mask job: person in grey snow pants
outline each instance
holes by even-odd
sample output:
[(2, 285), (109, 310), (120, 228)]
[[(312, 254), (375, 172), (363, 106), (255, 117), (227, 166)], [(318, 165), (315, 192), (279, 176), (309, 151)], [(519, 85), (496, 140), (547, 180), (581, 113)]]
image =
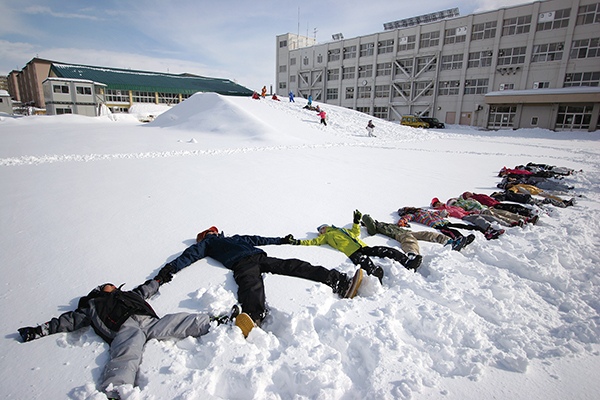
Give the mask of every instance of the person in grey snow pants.
[(160, 285), (173, 279), (171, 274), (161, 272), (154, 279), (150, 280), (130, 291), (122, 291), (110, 283), (98, 286), (87, 295), (79, 300), (78, 308), (74, 311), (67, 312), (37, 327), (25, 327), (18, 330), (24, 342), (54, 333), (74, 331), (91, 325), (97, 334), (110, 344), (110, 360), (105, 367), (100, 388), (110, 399), (118, 399), (119, 395), (116, 388), (121, 385), (129, 384), (134, 385), (145, 343), (151, 339), (185, 338), (189, 336), (198, 337), (208, 333), (211, 320), (223, 321), (228, 316), (212, 317), (206, 314), (175, 313), (159, 318), (151, 307), (145, 300), (156, 293)]

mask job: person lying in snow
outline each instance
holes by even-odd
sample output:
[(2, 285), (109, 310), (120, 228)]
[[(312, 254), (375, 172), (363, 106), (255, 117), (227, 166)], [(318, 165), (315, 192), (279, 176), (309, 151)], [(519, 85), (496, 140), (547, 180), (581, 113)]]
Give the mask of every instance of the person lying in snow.
[(236, 320), (239, 313), (239, 306), (235, 305), (229, 315), (214, 316), (204, 313), (199, 314), (179, 313), (166, 315), (160, 318), (145, 300), (157, 293), (159, 286), (171, 280), (171, 274), (161, 271), (156, 277), (129, 291), (122, 291), (110, 282), (99, 286), (80, 299), (76, 310), (67, 312), (41, 325), (34, 327), (26, 327), (17, 329), (23, 341), (27, 342), (48, 335), (63, 332), (71, 332), (91, 325), (97, 334), (110, 345), (110, 359), (104, 370), (100, 387), (111, 399), (119, 399), (118, 387), (122, 385), (134, 385), (137, 372), (141, 361), (144, 344), (149, 340), (180, 339), (190, 336), (199, 337), (208, 333), (211, 321), (216, 321), (220, 324)]
[(524, 226), (528, 219), (520, 215), (512, 213), (508, 211), (491, 208), (483, 205), (474, 199), (469, 197), (465, 198), (462, 197), (449, 199), (446, 203), (450, 206), (460, 207), (466, 211), (473, 211), (478, 214), (491, 216), (495, 222), (508, 227), (515, 226)]
[(355, 296), (362, 280), (363, 271), (358, 269), (353, 278), (334, 269), (329, 270), (321, 266), (314, 266), (304, 261), (296, 259), (280, 259), (268, 256), (265, 251), (256, 247), (266, 245), (294, 244), (296, 242), (292, 235), (284, 237), (268, 237), (241, 235), (226, 236), (214, 226), (196, 235), (197, 243), (187, 248), (174, 260), (168, 263), (161, 269), (161, 273), (173, 275), (197, 261), (206, 257), (210, 257), (220, 262), (227, 268), (233, 271), (233, 276), (238, 286), (238, 301), (241, 305), (244, 313), (248, 314), (253, 324), (247, 328), (248, 333), (254, 325), (260, 326), (267, 314), (265, 303), (265, 293), (262, 273), (268, 273), (298, 277), (326, 284), (332, 288), (333, 292), (344, 298), (351, 298)]
[[(436, 211), (432, 211), (411, 207), (403, 207), (398, 210), (398, 214), (401, 218), (397, 223), (398, 226), (405, 227), (410, 227), (409, 221), (413, 221), (431, 227), (450, 237), (455, 240), (459, 240), (463, 236), (457, 229), (474, 230), (478, 230), (482, 229), (474, 225), (471, 225), (452, 223), (444, 218), (449, 215), (447, 210)], [(472, 243), (475, 237), (472, 233), (466, 237), (466, 245)]]
[(471, 198), (477, 201), (481, 204), (488, 207), (501, 210), (509, 211), (513, 213), (521, 215), (527, 218), (535, 218), (538, 214), (533, 207), (529, 207), (523, 206), (519, 204), (509, 203), (504, 203), (497, 200), (487, 195), (483, 194), (474, 193), (466, 191), (460, 196), (464, 199), (469, 199)]
[(466, 221), (474, 225), (474, 229), (479, 231), (484, 234), (484, 235), (487, 240), (496, 239), (506, 231), (503, 229), (496, 229), (490, 224), (497, 221), (493, 216), (483, 216), (474, 211), (466, 211), (459, 207), (442, 203), (437, 197), (432, 199), (431, 207), (439, 211), (446, 211), (448, 216)]
[(561, 208), (565, 208), (569, 206), (573, 206), (576, 204), (574, 197), (569, 200), (565, 200), (555, 195), (551, 192), (549, 192), (532, 185), (522, 184), (507, 184), (506, 190), (511, 192), (525, 194), (534, 195), (538, 195), (544, 198), (543, 203), (548, 203)]
[(323, 245), (327, 244), (336, 249), (346, 254), (355, 265), (358, 265), (370, 275), (376, 276), (382, 283), (384, 272), (380, 266), (376, 266), (370, 258), (370, 256), (385, 258), (390, 258), (401, 263), (406, 268), (415, 271), (420, 266), (423, 256), (417, 255), (410, 257), (396, 249), (383, 246), (370, 247), (359, 239), (360, 231), (360, 222), (362, 215), (358, 210), (354, 211), (353, 226), (351, 230), (328, 225), (324, 224), (318, 227), (319, 237), (308, 240), (297, 240), (292, 244), (304, 245), (308, 246), (313, 245)]
[(453, 250), (460, 251), (466, 243), (466, 238), (462, 237), (455, 241), (451, 238), (439, 232), (427, 231), (412, 231), (400, 227), (395, 224), (380, 222), (372, 219), (370, 215), (366, 214), (362, 216), (362, 224), (367, 227), (367, 231), (369, 235), (374, 235), (378, 233), (396, 240), (400, 243), (402, 250), (406, 253), (409, 258), (414, 258), (421, 253), (418, 240), (442, 244), (443, 246), (451, 245)]

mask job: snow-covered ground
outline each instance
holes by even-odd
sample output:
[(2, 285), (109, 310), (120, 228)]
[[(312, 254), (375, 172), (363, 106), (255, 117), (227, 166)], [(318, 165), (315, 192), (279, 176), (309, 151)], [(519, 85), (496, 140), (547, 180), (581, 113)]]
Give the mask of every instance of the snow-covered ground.
[[(565, 179), (579, 196), (576, 206), (563, 209), (546, 207), (537, 225), (511, 228), (498, 240), (486, 241), (482, 235), (460, 253), (437, 244), (420, 242), (424, 261), (416, 274), (387, 259), (375, 259), (386, 270), (383, 285), (368, 278), (356, 299), (340, 299), (324, 285), (289, 277), (264, 276), (270, 315), (261, 329), (255, 329), (246, 340), (237, 328), (217, 325), (205, 337), (147, 343), (136, 387), (123, 391), (123, 399), (595, 399), (600, 398), (600, 190), (600, 133), (531, 130), (488, 132), (453, 125), (444, 130), (413, 129), (374, 118), (376, 138), (367, 137), (367, 115), (325, 104), (329, 126), (321, 126), (316, 113), (303, 109), (304, 99), (292, 103), (197, 94), (146, 125), (127, 115), (94, 118), (77, 116), (0, 117), (0, 244), (1, 275), (0, 308), (4, 338), (0, 342), (0, 397), (15, 399), (105, 399), (96, 389), (108, 355), (108, 346), (90, 329), (20, 343), (16, 328), (39, 324), (76, 307), (78, 299), (100, 283), (113, 282), (129, 290), (155, 275), (161, 267), (195, 242), (196, 234), (214, 224), (226, 233), (316, 238), (316, 227), (324, 222), (349, 228), (355, 208), (381, 221), (397, 222), (396, 210), (403, 206), (428, 206), (433, 196), (445, 200), (467, 190), (489, 194), (496, 190), (498, 170), (532, 161), (583, 170)], [(150, 302), (159, 315), (176, 312), (227, 312), (236, 301), (236, 286), (231, 272), (212, 259), (204, 259), (177, 274)], [(351, 273), (356, 268), (343, 254), (327, 246), (267, 246), (263, 249), (273, 257), (296, 258)], [(369, 245), (400, 246), (384, 236), (368, 236), (363, 228), (362, 240)], [(413, 223), (413, 230), (430, 229)]]

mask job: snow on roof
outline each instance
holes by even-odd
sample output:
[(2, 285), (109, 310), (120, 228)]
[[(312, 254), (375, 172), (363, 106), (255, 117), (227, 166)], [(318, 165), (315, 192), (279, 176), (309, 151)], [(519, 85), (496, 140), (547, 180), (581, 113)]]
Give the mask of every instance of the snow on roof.
[(102, 83), (86, 79), (68, 78), (49, 77), (44, 80), (43, 83), (47, 81), (54, 81), (71, 82), (90, 83), (103, 86), (107, 85)]

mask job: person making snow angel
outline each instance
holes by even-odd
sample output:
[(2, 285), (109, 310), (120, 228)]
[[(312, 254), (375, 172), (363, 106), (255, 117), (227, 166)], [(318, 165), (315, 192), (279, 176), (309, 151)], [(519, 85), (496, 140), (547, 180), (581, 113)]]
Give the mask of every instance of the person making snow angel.
[(63, 332), (71, 332), (91, 325), (97, 334), (110, 345), (110, 359), (105, 367), (100, 388), (112, 399), (119, 399), (119, 385), (134, 385), (137, 372), (141, 361), (144, 344), (150, 339), (181, 339), (189, 336), (198, 337), (208, 333), (211, 321), (226, 323), (238, 316), (239, 310), (236, 305), (229, 316), (212, 317), (206, 314), (175, 313), (159, 318), (153, 309), (145, 300), (157, 293), (159, 286), (171, 280), (171, 275), (167, 272), (161, 271), (156, 277), (140, 285), (131, 291), (122, 291), (110, 283), (99, 286), (80, 299), (76, 310), (67, 312), (37, 327), (25, 327), (18, 330), (24, 343), (48, 335)]
[(324, 224), (318, 227), (319, 237), (308, 240), (293, 240), (291, 244), (304, 245), (323, 245), (327, 244), (336, 249), (341, 251), (349, 257), (351, 261), (369, 274), (377, 277), (381, 283), (385, 272), (380, 266), (376, 266), (370, 258), (370, 256), (385, 258), (390, 258), (401, 263), (406, 268), (416, 271), (422, 260), (421, 256), (417, 255), (413, 258), (409, 258), (408, 256), (396, 249), (382, 246), (370, 247), (359, 239), (360, 231), (360, 222), (362, 215), (357, 209), (354, 213), (353, 225), (351, 230), (328, 225)]
[(254, 325), (260, 326), (267, 313), (265, 302), (265, 293), (262, 273), (268, 273), (298, 277), (326, 284), (332, 288), (334, 292), (344, 298), (351, 298), (355, 296), (362, 279), (363, 271), (357, 270), (353, 278), (336, 270), (329, 270), (321, 266), (314, 266), (304, 261), (296, 259), (280, 259), (268, 256), (263, 250), (256, 247), (266, 245), (294, 244), (295, 240), (291, 234), (284, 238), (241, 235), (227, 237), (214, 226), (198, 234), (195, 244), (184, 250), (182, 254), (162, 268), (160, 272), (171, 275), (178, 272), (197, 261), (206, 257), (210, 257), (220, 262), (227, 268), (233, 271), (233, 277), (238, 286), (238, 300), (242, 307), (243, 313), (249, 315), (254, 324), (247, 327), (241, 327), (245, 334), (251, 330)]

